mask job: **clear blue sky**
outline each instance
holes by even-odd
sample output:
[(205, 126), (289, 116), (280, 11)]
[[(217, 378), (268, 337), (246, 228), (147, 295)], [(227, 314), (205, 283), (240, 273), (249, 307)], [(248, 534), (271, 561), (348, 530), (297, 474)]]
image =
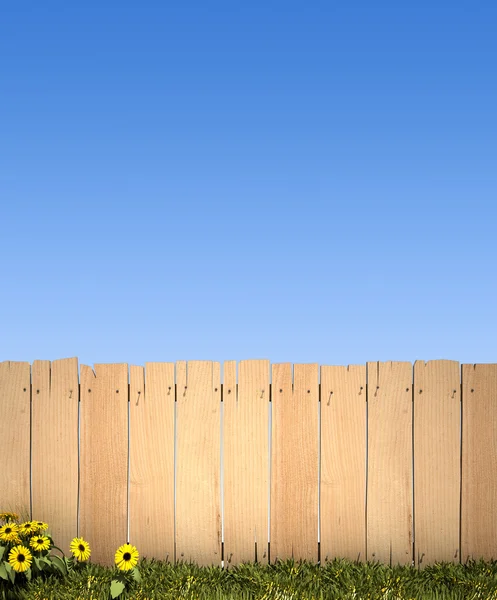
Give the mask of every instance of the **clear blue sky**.
[(0, 193), (1, 201), (0, 360), (54, 359), (75, 356), (85, 363), (269, 358), (273, 362), (361, 363), (377, 360), (455, 359), (464, 362), (497, 362), (497, 2), (464, 2), (11, 2), (3, 4), (0, 25)]

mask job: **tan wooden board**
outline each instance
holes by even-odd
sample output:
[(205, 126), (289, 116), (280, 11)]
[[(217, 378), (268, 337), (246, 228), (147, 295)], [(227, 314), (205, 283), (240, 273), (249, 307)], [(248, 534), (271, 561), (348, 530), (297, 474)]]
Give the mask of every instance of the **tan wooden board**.
[(0, 363), (0, 438), (2, 446), (2, 485), (0, 485), (0, 512), (8, 511), (17, 513), (20, 517), (31, 516), (30, 493), (30, 362), (21, 362), (5, 361)]
[(322, 563), (335, 558), (344, 558), (364, 561), (366, 553), (366, 365), (322, 366), (320, 375), (321, 395), (321, 471), (320, 504), (320, 554)]
[[(223, 362), (222, 404), (221, 407), (221, 442), (222, 464), (221, 468), (223, 477), (222, 490), (221, 488), (222, 500), (222, 516), (223, 538), (223, 545), (224, 549), (223, 556), (223, 565), (229, 566), (226, 559), (226, 465), (227, 458), (226, 454), (229, 449), (226, 445), (226, 436), (225, 432), (226, 426), (226, 402), (233, 396), (236, 401), (237, 389), (237, 364), (235, 360)], [(230, 522), (230, 531), (229, 536), (232, 540), (234, 530)], [(233, 512), (231, 516), (234, 516), (234, 510)], [(228, 456), (228, 461), (231, 459)], [(232, 547), (230, 539), (230, 546)]]
[(428, 362), (416, 361), (414, 367), (414, 523), (415, 564), (420, 568), (439, 561), (450, 562), (459, 562), (460, 490), (460, 454), (461, 422), (460, 371), (458, 361), (437, 360)]
[(318, 465), (319, 442), (318, 419), (319, 385), (317, 364), (294, 364), (294, 381), (292, 385), (292, 365), (288, 363), (272, 364), (272, 403), (271, 482), (270, 548), (271, 562), (291, 558), (305, 560), (316, 563), (318, 559)]
[(378, 362), (367, 364), (368, 390), (368, 449), (367, 530), (367, 559), (393, 565), (400, 564), (411, 564), (413, 559), (413, 522), (412, 425), (412, 364), (405, 362)]
[(257, 560), (260, 564), (268, 564), (268, 508), (269, 476), (268, 409), (270, 393), (269, 360), (243, 360), (238, 364), (238, 388), (236, 386), (233, 362), (225, 363), (225, 381), (223, 389), (224, 429), (224, 556), (225, 566), (232, 566)]
[(461, 558), (464, 563), (469, 559), (497, 560), (497, 555), (497, 379), (497, 364), (481, 364), (473, 365), (463, 364), (462, 369), (462, 405), (463, 409), (462, 456), (461, 542)]
[(55, 544), (63, 550), (66, 555), (70, 555), (70, 542), (77, 534), (78, 480), (78, 410), (79, 390), (77, 357), (52, 361), (34, 361), (32, 368), (32, 489), (33, 519), (47, 522)]
[(174, 562), (174, 416), (175, 392), (174, 363), (156, 363), (150, 362), (145, 365), (145, 382), (142, 367), (130, 366), (130, 501), (129, 512), (130, 540), (137, 548), (141, 556)]
[(214, 565), (221, 565), (221, 537), (222, 533), (220, 491), (220, 403), (221, 397), (220, 364), (209, 361), (189, 361), (185, 369), (183, 364), (177, 364), (177, 405), (176, 409), (177, 431), (176, 478), (176, 560), (196, 563), (203, 566)]
[(128, 364), (96, 364), (94, 373), (90, 366), (80, 365), (80, 487), (79, 534), (90, 544), (92, 562), (107, 566), (114, 564), (115, 550), (127, 541), (127, 475), (128, 453)]

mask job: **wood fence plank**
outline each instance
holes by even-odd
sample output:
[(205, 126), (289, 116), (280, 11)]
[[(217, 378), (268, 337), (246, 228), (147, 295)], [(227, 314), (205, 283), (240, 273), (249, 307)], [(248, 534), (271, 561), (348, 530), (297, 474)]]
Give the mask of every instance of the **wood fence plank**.
[(220, 375), (219, 363), (208, 361), (188, 361), (186, 379), (178, 379), (177, 398), (177, 457), (176, 490), (176, 559), (180, 561), (193, 562), (199, 565), (221, 565), (221, 522), (220, 489)]
[[(287, 452), (288, 443), (285, 445), (285, 435), (295, 435), (295, 425), (292, 418), (293, 388), (292, 363), (287, 363), (271, 364), (272, 373), (271, 398), (271, 456), (270, 489), (270, 558), (274, 564), (278, 558), (285, 560), (292, 557), (292, 543), (296, 538), (293, 520), (297, 520), (297, 505), (293, 503), (288, 486), (294, 491), (295, 485), (286, 479), (289, 475), (291, 480), (294, 476), (291, 472), (293, 466), (286, 464), (291, 458), (291, 449)], [(290, 503), (284, 497), (288, 490)], [(285, 531), (285, 527), (290, 527), (290, 531)]]
[(224, 418), (224, 554), (225, 566), (257, 561), (262, 564), (268, 564), (268, 504), (269, 476), (268, 409), (270, 392), (268, 360), (243, 360), (238, 364), (238, 388), (236, 388), (232, 372), (225, 365), (225, 373), (229, 373), (223, 390)]
[[(32, 400), (31, 417), (32, 441), (32, 471), (31, 475), (32, 483), (32, 497), (33, 519), (46, 521), (49, 525), (49, 530), (54, 538), (56, 544), (64, 550), (64, 545), (55, 531), (52, 519), (56, 514), (54, 508), (54, 500), (60, 498), (59, 490), (52, 479), (52, 475), (58, 454), (65, 458), (63, 453), (58, 447), (58, 422), (53, 423), (49, 421), (49, 412), (50, 404), (51, 365), (49, 360), (35, 360), (31, 366)], [(59, 519), (55, 527), (59, 529)], [(58, 476), (54, 482), (59, 483)], [(76, 514), (76, 529), (77, 531), (77, 512)], [(77, 469), (76, 471), (76, 485), (77, 483)], [(77, 432), (77, 419), (76, 421), (76, 434)]]
[(352, 365), (347, 367), (343, 366), (322, 366), (320, 379), (321, 383), (321, 443), (320, 552), (322, 562), (342, 557), (351, 560), (365, 560), (366, 553), (366, 365)]
[(0, 363), (0, 439), (2, 443), (2, 481), (8, 483), (0, 485), (0, 511), (16, 512), (21, 518), (31, 514), (30, 497), (30, 367), (30, 362), (21, 362), (5, 361)]
[(462, 369), (462, 406), (463, 410), (462, 459), (461, 543), (461, 554), (462, 562), (466, 562), (469, 558), (477, 560), (481, 558), (488, 561), (497, 559), (497, 450), (497, 364), (479, 364), (473, 365), (463, 364)]
[[(237, 388), (237, 365), (235, 360), (230, 361), (225, 361), (223, 365), (222, 403), (221, 412), (222, 416), (221, 421), (222, 432), (221, 439), (221, 450), (223, 459), (222, 470), (223, 480), (222, 491), (222, 513), (223, 543), (224, 548), (223, 557), (223, 567), (228, 565), (226, 558), (226, 469), (226, 455), (227, 451), (225, 435), (226, 403), (232, 396), (236, 398)], [(231, 534), (231, 526), (230, 531)]]
[(128, 364), (96, 364), (94, 374), (90, 366), (80, 365), (80, 496), (79, 534), (90, 544), (92, 562), (107, 566), (114, 564), (115, 550), (127, 541), (127, 469), (128, 447)]
[(78, 358), (70, 358), (52, 361), (34, 361), (32, 368), (32, 488), (33, 518), (47, 522), (55, 543), (68, 555), (70, 551), (70, 542), (77, 534), (78, 478), (78, 403), (79, 399)]
[(455, 361), (438, 360), (428, 362), (416, 361), (414, 367), (414, 522), (415, 565), (421, 567), (441, 561), (448, 562), (459, 562), (460, 488), (460, 416), (461, 408), (459, 363)]
[(378, 561), (387, 564), (412, 564), (413, 556), (412, 448), (412, 364), (405, 362), (367, 363), (368, 389), (368, 464), (367, 517), (367, 560)]
[(130, 375), (130, 541), (140, 551), (140, 556), (174, 562), (174, 416), (175, 394), (174, 363), (150, 363), (145, 366), (145, 387), (143, 376), (143, 368), (131, 366)]
[(294, 364), (294, 385), (292, 381), (291, 363), (272, 364), (272, 419), (271, 474), (271, 546), (271, 562), (291, 558), (317, 563), (318, 557), (318, 460), (319, 447), (318, 414), (319, 389), (317, 364)]

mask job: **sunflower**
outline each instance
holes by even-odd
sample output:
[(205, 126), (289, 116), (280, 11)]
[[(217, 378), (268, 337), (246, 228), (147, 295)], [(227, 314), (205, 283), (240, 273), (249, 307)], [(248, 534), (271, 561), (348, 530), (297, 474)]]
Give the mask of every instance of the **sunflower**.
[(32, 560), (32, 556), (29, 550), (25, 546), (19, 545), (12, 548), (9, 553), (8, 558), (9, 563), (14, 570), (18, 572), (23, 572), (29, 569), (31, 565)]
[(0, 520), (7, 521), (14, 521), (19, 519), (19, 515), (15, 513), (11, 512), (2, 512), (4, 513), (0, 513)]
[(20, 535), (30, 535), (37, 532), (36, 522), (32, 521), (26, 521), (19, 526), (19, 531)]
[(81, 562), (89, 559), (91, 552), (89, 545), (83, 538), (74, 538), (70, 544), (70, 550), (77, 560)]
[(40, 535), (39, 535), (32, 537), (30, 541), (30, 545), (33, 549), (37, 551), (48, 550), (50, 547), (50, 541), (48, 537)]
[(18, 534), (19, 532), (19, 526), (14, 523), (8, 523), (0, 527), (0, 540), (7, 542), (13, 542), (20, 543), (21, 541)]
[(38, 533), (40, 533), (48, 529), (48, 524), (41, 521), (32, 521), (34, 527)]
[(131, 569), (135, 567), (138, 562), (139, 553), (135, 547), (129, 544), (124, 544), (116, 550), (115, 558), (115, 562), (119, 569), (126, 571)]

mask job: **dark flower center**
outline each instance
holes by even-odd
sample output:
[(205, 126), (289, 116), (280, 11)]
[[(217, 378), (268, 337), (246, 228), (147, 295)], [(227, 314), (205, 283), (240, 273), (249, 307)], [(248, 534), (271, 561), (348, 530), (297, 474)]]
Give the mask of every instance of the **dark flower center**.
[(19, 561), (17, 562), (24, 562), (25, 560), (25, 556), (22, 554), (18, 554), (17, 560)]
[(81, 544), (79, 544), (78, 549), (82, 552), (86, 551), (85, 550), (85, 547)]
[(12, 533), (12, 529), (13, 528), (9, 527), (7, 529), (6, 527), (5, 533), (8, 534)]
[(125, 554), (124, 552), (123, 558), (125, 561), (129, 561), (131, 558), (131, 554), (127, 552)]

